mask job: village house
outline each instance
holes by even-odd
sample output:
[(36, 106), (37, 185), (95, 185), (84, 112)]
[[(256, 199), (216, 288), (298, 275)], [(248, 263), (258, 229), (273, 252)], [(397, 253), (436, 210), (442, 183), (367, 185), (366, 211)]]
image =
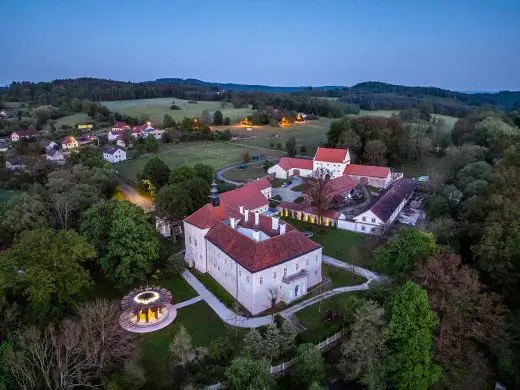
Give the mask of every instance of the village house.
[[(277, 217), (268, 217), (257, 211), (253, 211), (243, 205), (236, 206), (221, 202), (214, 185), (210, 202), (183, 220), (186, 247), (185, 258), (188, 264), (201, 272), (209, 274), (252, 314), (257, 314), (271, 307), (279, 301), (290, 302), (306, 294), (310, 288), (321, 282), (322, 247)], [(250, 185), (248, 192), (242, 192), (244, 204), (248, 203), (247, 195), (258, 190)], [(236, 192), (232, 203), (240, 203)]]
[(71, 136), (67, 136), (61, 141), (62, 149), (65, 150), (70, 150), (75, 149), (79, 147), (79, 143), (78, 142), (75, 138)]
[(7, 152), (9, 148), (10, 144), (9, 141), (5, 140), (0, 140), (0, 152)]
[(38, 142), (38, 144), (40, 147), (45, 149), (45, 151), (47, 151), (51, 149), (56, 149), (58, 148), (58, 144), (56, 142), (48, 140), (42, 140)]
[(118, 163), (118, 162), (126, 160), (126, 151), (125, 149), (118, 146), (108, 146), (104, 148), (103, 153), (103, 159), (111, 163)]
[(12, 142), (16, 142), (21, 140), (23, 139), (27, 139), (35, 137), (38, 135), (36, 128), (32, 127), (32, 126), (28, 128), (23, 130), (16, 131), (11, 134), (11, 138)]
[(125, 122), (115, 122), (111, 129), (109, 130), (108, 135), (108, 140), (110, 141), (114, 141), (118, 139), (123, 134), (124, 130), (129, 130), (130, 126)]
[(389, 187), (392, 182), (392, 173), (390, 169), (385, 167), (351, 164), (350, 155), (348, 149), (339, 149), (318, 147), (313, 160), (294, 158), (282, 157), (278, 163), (268, 169), (268, 173), (277, 178), (283, 179), (287, 179), (294, 176), (308, 177), (320, 169), (325, 171), (335, 178), (347, 175), (358, 183), (384, 189)]
[(16, 155), (11, 155), (6, 158), (5, 162), (5, 166), (7, 171), (16, 172), (25, 172), (28, 170), (27, 167), (28, 163), (26, 158), (24, 156)]
[(60, 164), (64, 164), (66, 161), (66, 157), (64, 153), (54, 148), (51, 148), (46, 151), (46, 160), (54, 162)]

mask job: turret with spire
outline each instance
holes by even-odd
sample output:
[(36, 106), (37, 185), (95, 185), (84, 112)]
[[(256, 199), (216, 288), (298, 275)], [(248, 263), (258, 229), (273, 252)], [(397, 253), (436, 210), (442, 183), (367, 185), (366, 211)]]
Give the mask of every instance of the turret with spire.
[(213, 206), (214, 207), (218, 207), (220, 202), (219, 197), (216, 181), (215, 183), (215, 176), (211, 185), (210, 199)]

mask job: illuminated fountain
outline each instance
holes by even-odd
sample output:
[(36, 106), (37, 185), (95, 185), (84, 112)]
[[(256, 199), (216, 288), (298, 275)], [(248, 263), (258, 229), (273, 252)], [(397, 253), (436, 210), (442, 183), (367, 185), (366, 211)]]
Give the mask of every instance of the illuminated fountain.
[(161, 329), (171, 324), (176, 317), (177, 313), (175, 307), (171, 304), (172, 296), (170, 292), (162, 287), (154, 286), (147, 286), (134, 289), (122, 299), (121, 304), (123, 312), (120, 316), (119, 321), (121, 327), (128, 331), (138, 333), (146, 333)]

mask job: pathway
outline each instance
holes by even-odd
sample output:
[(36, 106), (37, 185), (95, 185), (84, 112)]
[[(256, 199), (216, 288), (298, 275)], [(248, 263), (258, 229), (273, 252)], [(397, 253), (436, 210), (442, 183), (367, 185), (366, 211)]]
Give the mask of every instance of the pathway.
[(118, 186), (119, 189), (123, 194), (126, 200), (143, 208), (147, 213), (153, 209), (153, 204), (152, 200), (141, 195), (131, 186), (123, 181), (119, 181)]
[[(192, 286), (199, 295), (223, 321), (232, 326), (244, 328), (254, 328), (271, 324), (273, 316), (271, 315), (247, 318), (237, 314), (227, 307), (196, 278), (190, 271), (186, 270), (182, 275), (185, 280)], [(381, 282), (387, 278), (371, 271), (324, 255), (323, 262), (333, 266), (347, 270), (368, 279), (365, 283), (359, 285), (353, 286), (338, 287), (303, 301), (292, 306), (277, 313), (285, 318), (289, 318), (299, 311), (324, 299), (329, 298), (337, 294), (348, 292), (368, 290), (372, 281)]]
[(191, 305), (200, 301), (204, 299), (200, 296), (196, 296), (196, 297), (190, 299), (179, 303), (174, 305), (175, 309), (178, 309)]

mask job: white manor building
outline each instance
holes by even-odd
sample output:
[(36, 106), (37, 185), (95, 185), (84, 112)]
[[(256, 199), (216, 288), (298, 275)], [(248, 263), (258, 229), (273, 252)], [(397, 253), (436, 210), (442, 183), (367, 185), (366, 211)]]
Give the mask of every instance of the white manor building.
[(334, 179), (345, 175), (349, 176), (357, 182), (362, 182), (371, 186), (379, 188), (388, 188), (392, 182), (392, 174), (390, 169), (386, 167), (352, 164), (348, 149), (338, 149), (318, 147), (313, 160), (297, 158), (282, 157), (277, 164), (268, 169), (268, 173), (273, 175), (277, 178), (284, 179), (294, 176), (308, 177), (315, 171), (321, 168), (327, 170)]
[[(267, 210), (268, 202), (266, 194), (270, 193), (270, 187), (265, 187), (267, 180), (260, 179), (241, 188), (218, 195), (215, 184), (212, 188), (211, 202), (183, 220), (186, 252), (185, 258), (189, 265), (201, 272), (209, 274), (246, 308), (252, 314), (260, 313), (280, 301), (290, 302), (306, 294), (310, 288), (321, 282), (322, 247), (277, 217), (270, 217), (260, 214), (263, 209)], [(241, 199), (242, 205), (236, 205)]]

